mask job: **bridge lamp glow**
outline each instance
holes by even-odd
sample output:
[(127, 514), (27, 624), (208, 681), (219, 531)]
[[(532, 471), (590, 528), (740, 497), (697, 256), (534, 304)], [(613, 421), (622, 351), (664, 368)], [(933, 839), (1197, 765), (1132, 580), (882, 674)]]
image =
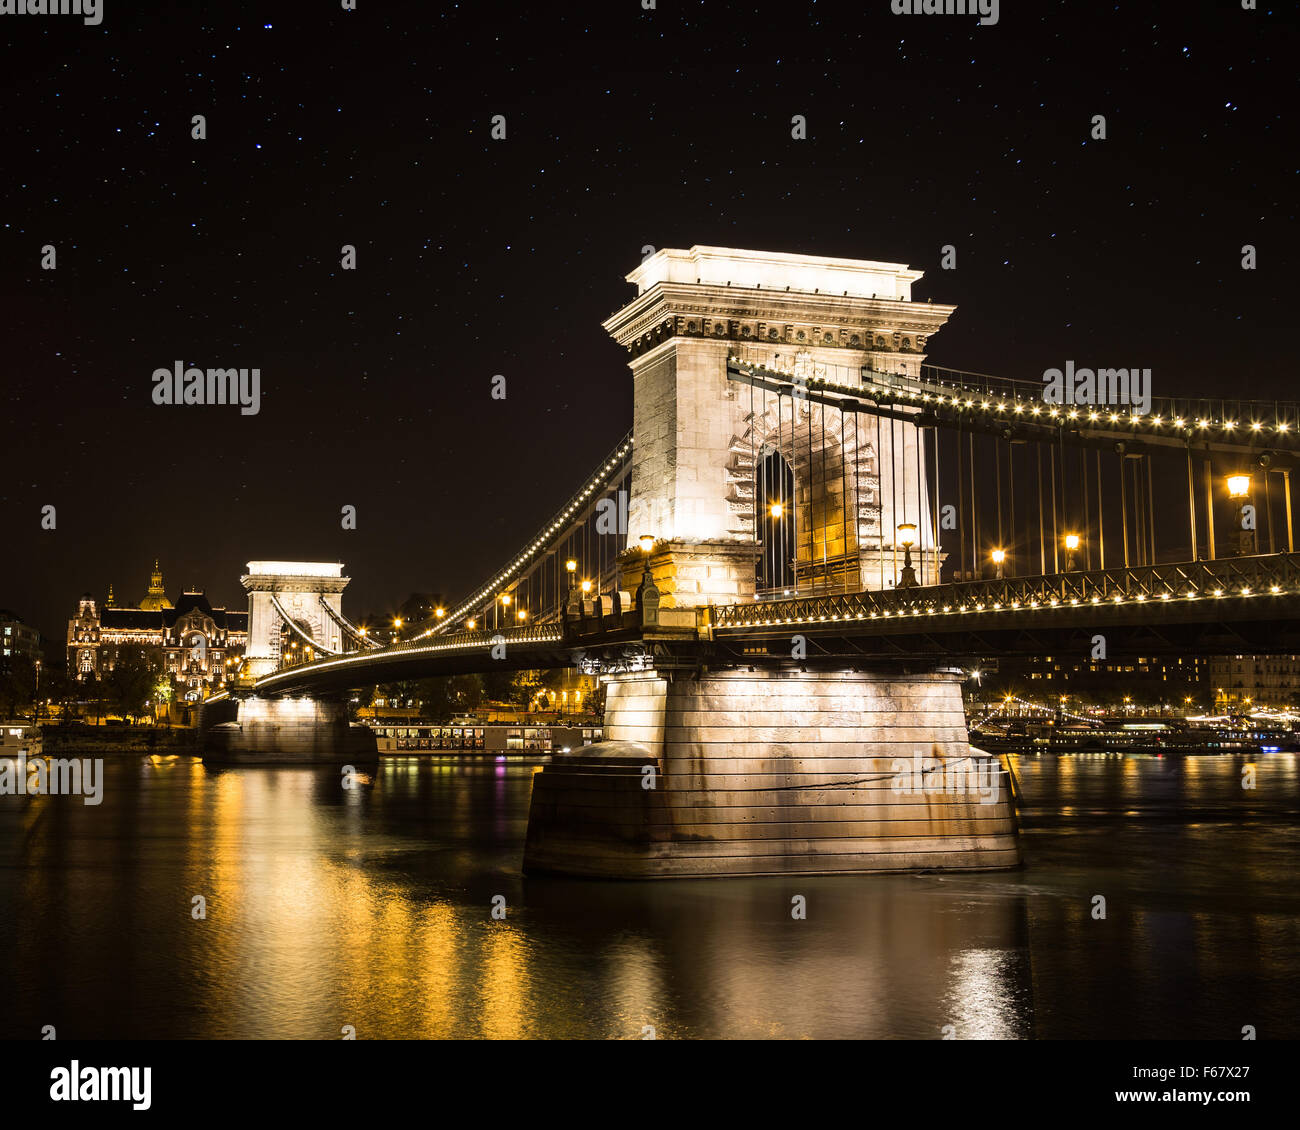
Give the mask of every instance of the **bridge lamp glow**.
[(508, 592), (500, 595), (501, 602), (503, 606), (508, 608), (511, 603), (512, 599), (511, 595)]
[(438, 607), (440, 608), (435, 609), (435, 617), (439, 620), (445, 617), (446, 613), (444, 608)]
[(526, 620), (527, 616), (527, 612), (523, 609), (519, 609), (517, 612), (517, 620), (521, 622)]
[(1065, 545), (1068, 550), (1076, 550), (1080, 543), (1080, 537), (1076, 534), (1067, 534), (1065, 537)]
[(639, 537), (638, 541), (640, 549), (643, 553), (648, 554), (653, 550), (655, 539), (653, 535), (646, 534)]
[(772, 518), (779, 519), (783, 516), (784, 510), (783, 504), (779, 502), (775, 502), (770, 505), (769, 511)]
[(394, 628), (400, 629), (403, 624), (402, 618), (398, 617), (393, 619), (393, 624)]
[(1244, 498), (1249, 495), (1251, 483), (1251, 476), (1239, 474), (1227, 477), (1227, 485), (1230, 498)]
[(471, 618), (466, 621), (466, 628), (469, 630), (474, 630), (476, 626), (476, 620), (473, 618)]
[(895, 588), (911, 588), (917, 585), (911, 558), (911, 547), (916, 544), (917, 536), (917, 526), (913, 523), (899, 523), (896, 528), (899, 543), (903, 546), (905, 551), (903, 565), (900, 576), (896, 584)]

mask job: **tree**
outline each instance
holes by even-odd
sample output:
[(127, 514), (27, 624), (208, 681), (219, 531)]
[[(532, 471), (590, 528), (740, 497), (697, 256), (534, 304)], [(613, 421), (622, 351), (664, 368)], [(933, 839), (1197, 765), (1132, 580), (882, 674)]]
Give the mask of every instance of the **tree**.
[(112, 667), (105, 675), (103, 682), (104, 699), (124, 717), (133, 717), (145, 712), (145, 703), (155, 693), (162, 664), (154, 649), (140, 647), (132, 648), (121, 648)]
[(482, 676), (484, 694), (487, 701), (494, 703), (509, 703), (514, 701), (514, 690), (515, 672), (507, 670), (495, 669)]
[(19, 655), (11, 658), (0, 672), (0, 718), (15, 717), (30, 707), (36, 695), (36, 669), (32, 660), (25, 655)]
[(418, 694), (423, 703), (421, 716), (427, 720), (440, 723), (447, 721), (453, 714), (475, 710), (483, 700), (483, 677), (477, 674), (434, 677), (423, 680), (418, 684)]
[(537, 693), (546, 687), (546, 676), (550, 673), (539, 670), (524, 670), (516, 672), (512, 681), (509, 701), (524, 708), (528, 707)]
[(420, 682), (413, 680), (404, 680), (378, 685), (375, 689), (375, 693), (372, 697), (372, 705), (376, 697), (384, 699), (388, 707), (403, 707), (418, 700), (420, 696)]

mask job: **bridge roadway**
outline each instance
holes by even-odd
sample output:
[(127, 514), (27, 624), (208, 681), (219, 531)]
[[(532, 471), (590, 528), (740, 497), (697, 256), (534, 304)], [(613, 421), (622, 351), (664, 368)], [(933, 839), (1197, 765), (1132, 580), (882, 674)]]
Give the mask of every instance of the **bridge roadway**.
[(868, 665), (914, 659), (973, 661), (1015, 655), (1091, 654), (1095, 635), (1104, 635), (1107, 658), (1140, 654), (1300, 654), (1300, 553), (1262, 555), (855, 593), (830, 593), (697, 609), (694, 628), (669, 628), (643, 623), (636, 612), (512, 628), (461, 632), (289, 667), (234, 691), (265, 696), (333, 693), (376, 683), (461, 673), (587, 665), (588, 670), (617, 671), (649, 665), (678, 669), (791, 662), (794, 635), (805, 638), (807, 664)]

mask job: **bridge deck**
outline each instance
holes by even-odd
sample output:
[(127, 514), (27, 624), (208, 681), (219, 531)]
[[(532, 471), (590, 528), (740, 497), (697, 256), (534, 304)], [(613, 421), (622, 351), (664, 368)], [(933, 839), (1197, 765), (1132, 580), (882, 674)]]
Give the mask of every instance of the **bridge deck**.
[(567, 667), (587, 656), (600, 666), (633, 655), (688, 666), (711, 662), (789, 661), (791, 636), (805, 636), (811, 658), (876, 659), (953, 656), (980, 658), (1088, 647), (1093, 632), (1104, 632), (1114, 655), (1140, 650), (1300, 653), (1300, 554), (1275, 554), (832, 595), (807, 596), (697, 609), (695, 628), (663, 629), (642, 622), (635, 612), (493, 631), (467, 631), (294, 666), (265, 677), (246, 689), (261, 694), (329, 692), (385, 681), (488, 670)]

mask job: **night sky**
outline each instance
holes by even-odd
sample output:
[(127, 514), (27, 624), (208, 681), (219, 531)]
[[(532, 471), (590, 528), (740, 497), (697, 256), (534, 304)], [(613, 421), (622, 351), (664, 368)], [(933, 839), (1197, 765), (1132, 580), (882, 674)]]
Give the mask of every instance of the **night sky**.
[[(1032, 380), (1065, 361), (1152, 368), (1156, 396), (1225, 395), (1300, 399), (1294, 374), (1298, 169), (1296, 24), (1290, 4), (1002, 1), (996, 26), (957, 16), (892, 15), (889, 1), (754, 3), (618, 0), (583, 3), (336, 3), (106, 3), (98, 28), (71, 17), (0, 15), (3, 378), (0, 382), (0, 601), (59, 642), (81, 591), (137, 602), (158, 556), (173, 600), (184, 585), (204, 587), (214, 604), (243, 605), (238, 578), (250, 558), (340, 559), (355, 579), (344, 600), (348, 614), (388, 610), (414, 589), (461, 595), (519, 546), (631, 425), (631, 382), (625, 356), (599, 325), (635, 293), (623, 280), (643, 249), (708, 244), (903, 262), (928, 272), (913, 294), (960, 307), (931, 345), (929, 363)], [(261, 411), (154, 405), (152, 372), (179, 359), (196, 366), (261, 368)], [(356, 245), (358, 270), (340, 270), (342, 245)], [(340, 529), (342, 505), (357, 506), (357, 531)], [(207, 115), (207, 140), (191, 139), (191, 115)], [(939, 270), (943, 245), (957, 247), (957, 270)], [(1090, 139), (1092, 115), (1106, 115), (1107, 140)], [(806, 115), (808, 140), (791, 139), (792, 115)], [(1240, 269), (1245, 243), (1257, 246), (1258, 270)], [(490, 139), (492, 115), (506, 115), (507, 139)], [(43, 505), (57, 506), (57, 530), (41, 530)], [(56, 246), (57, 270), (41, 270), (42, 245)], [(507, 377), (507, 399), (491, 399), (492, 375)]]

